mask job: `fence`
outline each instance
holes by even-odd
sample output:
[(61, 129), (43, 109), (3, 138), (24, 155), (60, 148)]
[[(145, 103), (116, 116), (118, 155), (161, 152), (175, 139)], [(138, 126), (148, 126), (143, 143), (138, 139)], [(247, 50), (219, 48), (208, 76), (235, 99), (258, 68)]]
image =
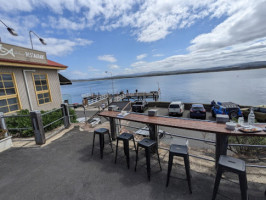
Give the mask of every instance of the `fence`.
[[(46, 140), (45, 135), (45, 129), (50, 126), (62, 120), (65, 128), (69, 128), (70, 124), (70, 118), (68, 106), (67, 104), (61, 104), (61, 107), (57, 109), (49, 111), (49, 112), (42, 113), (39, 111), (31, 111), (29, 115), (18, 115), (6, 116), (5, 117), (3, 113), (0, 113), (0, 121), (2, 129), (9, 131), (18, 130), (16, 131), (25, 130), (31, 130), (34, 132), (35, 140), (36, 144), (41, 145), (41, 144), (45, 144)], [(24, 118), (26, 117), (30, 118), (31, 122), (31, 127), (24, 127), (8, 128), (6, 124), (5, 119), (10, 118)], [(62, 115), (58, 118), (47, 124), (44, 124), (43, 119), (49, 115), (49, 114), (60, 111), (61, 110)], [(7, 131), (6, 138), (9, 134)]]

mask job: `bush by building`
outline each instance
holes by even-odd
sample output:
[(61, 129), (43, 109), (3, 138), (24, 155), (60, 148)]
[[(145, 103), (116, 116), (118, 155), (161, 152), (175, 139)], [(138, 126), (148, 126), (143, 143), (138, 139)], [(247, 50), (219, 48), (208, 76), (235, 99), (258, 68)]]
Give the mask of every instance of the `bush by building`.
[[(33, 132), (31, 120), (30, 116), (24, 116), (22, 117), (14, 117), (6, 118), (6, 125), (8, 129), (17, 128), (21, 128), (21, 130), (9, 130), (9, 133), (13, 135), (13, 136), (22, 137), (30, 137), (34, 136), (34, 132)], [(42, 116), (42, 120), (44, 126), (51, 123), (55, 121), (63, 116), (62, 111), (63, 110), (56, 110), (56, 111), (48, 113), (48, 114)], [(43, 130), (48, 131), (55, 129), (63, 124), (63, 119), (62, 119), (48, 126)], [(72, 123), (78, 122), (76, 121), (77, 117), (75, 112), (73, 109), (69, 109), (70, 118)], [(29, 110), (25, 109), (17, 112), (17, 115), (30, 115), (30, 114)], [(41, 111), (41, 114), (43, 114), (50, 111)], [(28, 128), (29, 129), (24, 129), (24, 128)]]

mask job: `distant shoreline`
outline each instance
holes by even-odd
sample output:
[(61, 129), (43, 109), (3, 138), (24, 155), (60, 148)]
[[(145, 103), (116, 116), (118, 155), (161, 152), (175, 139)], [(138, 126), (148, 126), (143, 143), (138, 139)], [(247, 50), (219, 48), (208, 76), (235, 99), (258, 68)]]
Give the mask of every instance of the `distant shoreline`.
[(203, 73), (219, 72), (230, 71), (250, 70), (261, 69), (266, 69), (266, 61), (258, 61), (260, 62), (245, 63), (243, 64), (233, 65), (225, 67), (215, 67), (207, 69), (195, 69), (183, 70), (164, 72), (157, 72), (142, 74), (135, 74), (119, 76), (107, 77), (90, 79), (86, 79), (70, 80), (73, 82), (78, 82), (97, 81), (115, 79), (120, 79), (135, 78), (146, 77), (159, 76), (178, 75), (188, 74)]

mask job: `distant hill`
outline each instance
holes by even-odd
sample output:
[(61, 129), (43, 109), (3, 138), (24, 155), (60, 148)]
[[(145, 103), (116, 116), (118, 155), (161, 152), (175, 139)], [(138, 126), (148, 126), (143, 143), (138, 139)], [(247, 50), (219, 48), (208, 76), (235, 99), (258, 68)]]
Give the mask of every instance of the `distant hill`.
[[(174, 75), (184, 74), (201, 73), (218, 72), (227, 71), (246, 70), (259, 69), (266, 68), (266, 61), (256, 61), (258, 62), (253, 62), (237, 64), (232, 65), (215, 67), (207, 68), (190, 69), (186, 70), (165, 71), (160, 71), (144, 73), (139, 73), (127, 75), (113, 76), (113, 79), (121, 79), (128, 78), (145, 77), (155, 76)], [(111, 79), (111, 77), (102, 77), (104, 78), (100, 78), (84, 79), (72, 80), (72, 82), (85, 81), (107, 80)]]

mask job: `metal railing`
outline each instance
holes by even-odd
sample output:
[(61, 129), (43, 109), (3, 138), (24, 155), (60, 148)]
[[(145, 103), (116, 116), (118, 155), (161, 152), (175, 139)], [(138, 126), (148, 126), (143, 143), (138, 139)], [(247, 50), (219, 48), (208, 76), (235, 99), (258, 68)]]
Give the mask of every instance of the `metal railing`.
[[(42, 113), (39, 111), (31, 111), (29, 115), (14, 115), (6, 116), (2, 113), (0, 113), (0, 122), (1, 128), (6, 130), (9, 131), (15, 131), (32, 130), (35, 135), (35, 140), (36, 144), (43, 144), (46, 142), (45, 135), (45, 129), (50, 126), (62, 120), (65, 127), (67, 129), (70, 125), (70, 121), (69, 112), (67, 104), (61, 104), (61, 107), (44, 113)], [(26, 118), (24, 117), (28, 117), (30, 121), (31, 127), (7, 127), (7, 124), (5, 120), (7, 118)], [(44, 125), (43, 120), (44, 117), (49, 117), (48, 115), (55, 112), (60, 112), (60, 110), (62, 111), (60, 115), (57, 119), (55, 119), (52, 121), (48, 121), (49, 123)], [(8, 135), (8, 132), (7, 132), (5, 137), (9, 136)]]
[(62, 112), (62, 117), (59, 118), (54, 120), (54, 121), (51, 122), (45, 125), (43, 125), (43, 127), (44, 129), (54, 124), (59, 121), (64, 119), (63, 110), (62, 106), (61, 108), (55, 109), (41, 114), (42, 117), (48, 115), (52, 113), (57, 112), (61, 110)]
[[(1, 122), (1, 127), (6, 130), (9, 131), (14, 131), (18, 130), (16, 131), (27, 130), (33, 130), (32, 127), (23, 127), (9, 128), (7, 122), (6, 124), (6, 120), (4, 119), (15, 118), (22, 118), (29, 117), (30, 119), (30, 115), (11, 115), (7, 116), (2, 114), (0, 114)], [(11, 135), (8, 133), (7, 131), (7, 135)]]
[[(215, 146), (216, 144), (216, 142), (215, 141), (203, 139), (191, 137), (185, 136), (180, 135), (176, 134), (169, 133), (165, 131), (162, 132), (166, 135), (170, 135), (172, 137), (177, 137), (186, 139), (190, 140), (194, 140), (197, 141), (211, 144)], [(247, 147), (258, 148), (266, 148), (266, 145), (259, 145), (241, 144), (228, 144), (228, 147), (233, 146)], [(190, 154), (190, 156), (200, 159), (212, 162), (216, 162), (215, 161), (214, 159), (207, 158), (202, 156)], [(120, 126), (136, 129), (143, 129), (143, 127), (138, 127), (134, 126), (124, 125), (120, 123), (116, 123), (117, 126), (118, 124), (118, 127), (122, 127)], [(265, 168), (266, 168), (266, 166), (262, 165), (258, 165), (246, 164), (247, 167)], [(158, 143), (158, 148), (165, 150), (170, 150), (164, 147), (160, 147), (160, 143)], [(120, 120), (118, 121), (120, 122)], [(229, 148), (228, 150), (230, 150)]]

